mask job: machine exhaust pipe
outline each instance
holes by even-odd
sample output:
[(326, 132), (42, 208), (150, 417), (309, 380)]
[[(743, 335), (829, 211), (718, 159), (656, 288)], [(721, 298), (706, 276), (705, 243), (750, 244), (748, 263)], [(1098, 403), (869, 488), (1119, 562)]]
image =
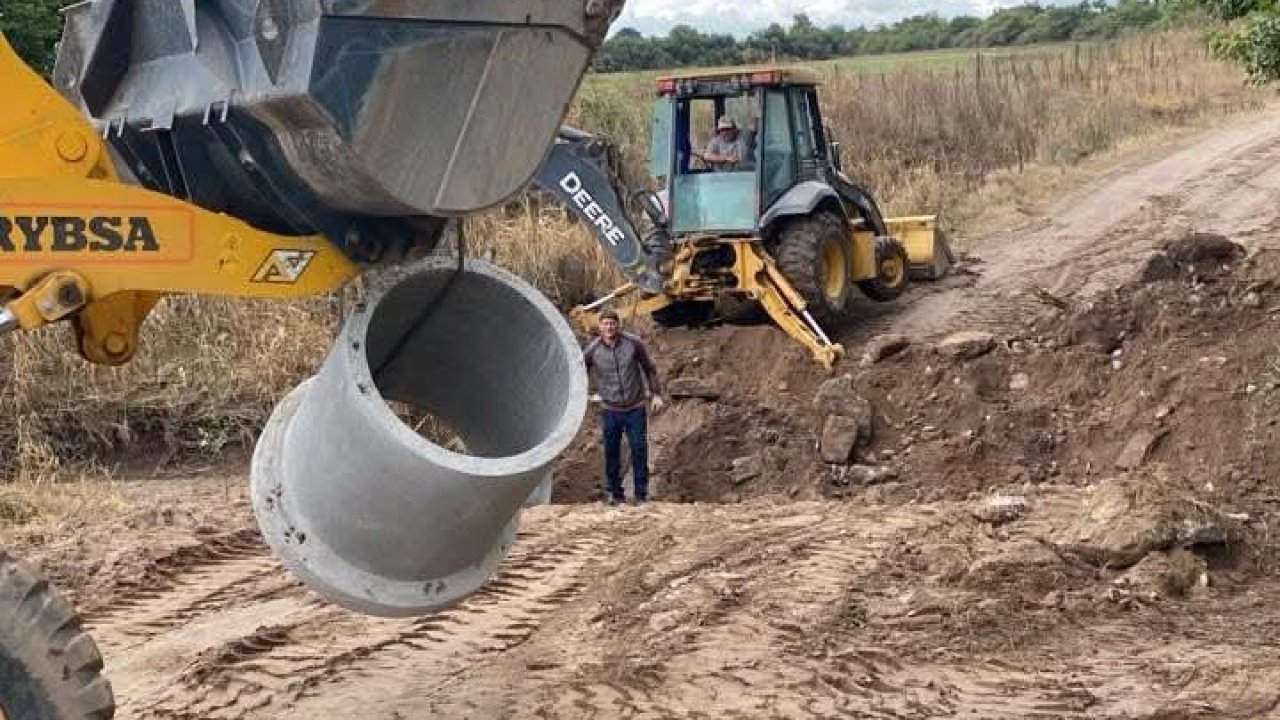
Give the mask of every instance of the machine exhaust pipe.
[[(318, 373), (295, 388), (275, 409), (253, 454), (251, 481), (254, 509), (265, 538), (287, 568), (326, 599), (360, 613), (389, 617), (424, 614), (452, 605), (478, 590), (492, 575), (513, 542), (521, 507), (546, 499), (553, 462), (576, 435), (587, 408), (587, 381), (577, 341), (563, 317), (536, 289), (499, 268), (480, 261), (430, 258), (396, 269), (372, 281)], [(388, 400), (425, 411), (456, 434), (466, 452), (426, 438), (399, 417)]]

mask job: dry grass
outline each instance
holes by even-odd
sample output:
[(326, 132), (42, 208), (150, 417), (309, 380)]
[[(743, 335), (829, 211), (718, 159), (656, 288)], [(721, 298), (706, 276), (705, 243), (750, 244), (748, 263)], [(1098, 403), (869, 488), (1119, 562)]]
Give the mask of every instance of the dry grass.
[(216, 455), (230, 448), (250, 447), (276, 400), (317, 365), (330, 345), (336, 312), (325, 299), (272, 305), (265, 302), (182, 297), (166, 299), (145, 323), (142, 349), (132, 363), (120, 368), (99, 367), (82, 361), (70, 347), (70, 329), (58, 326), (7, 338), (5, 381), (0, 407), (6, 422), (0, 423), (0, 465), (9, 478), (29, 483), (50, 482), (66, 469), (142, 455), (163, 459), (167, 456)]
[[(941, 66), (917, 65), (878, 75), (824, 63), (823, 107), (844, 148), (845, 168), (875, 191), (889, 213), (941, 213), (946, 228), (961, 235), (986, 209), (1003, 206), (1074, 171), (1083, 162), (1133, 142), (1261, 106), (1267, 95), (1244, 86), (1239, 70), (1211, 60), (1191, 34), (1167, 34), (1075, 49), (1061, 47)], [(274, 403), (295, 383), (315, 369), (329, 346), (338, 307), (329, 298), (275, 305), (258, 302), (187, 298), (166, 300), (146, 324), (142, 353), (126, 368), (108, 369), (83, 364), (67, 347), (65, 328), (9, 339), (2, 406), (0, 468), (9, 479), (40, 483), (92, 462), (113, 462), (131, 453), (185, 459), (249, 448)], [(564, 308), (617, 284), (619, 275), (588, 233), (565, 219), (563, 212), (528, 202), (472, 221), (469, 236), (477, 251), (529, 279)], [(649, 79), (641, 75), (585, 84), (572, 120), (623, 142), (631, 169), (640, 168), (647, 143)]]
[(123, 516), (134, 508), (109, 475), (99, 470), (91, 472), (63, 472), (59, 474), (61, 481), (56, 484), (41, 483), (37, 484), (15, 483), (0, 487), (0, 544), (10, 545), (16, 542), (32, 542), (48, 538), (70, 536), (68, 531), (84, 524)]
[(1193, 125), (1228, 114), (1261, 107), (1265, 95), (1244, 87), (1239, 70), (1211, 60), (1192, 34), (1165, 34), (1112, 43), (971, 62), (968, 66), (939, 70), (923, 69), (876, 77), (851, 73), (829, 74), (824, 99), (849, 98), (857, 101), (829, 103), (829, 119), (842, 141), (855, 174), (870, 186), (891, 213), (939, 212), (957, 230), (964, 230), (966, 217), (980, 207), (972, 197), (1001, 174), (1018, 176), (1033, 168), (1069, 168), (1144, 134)]

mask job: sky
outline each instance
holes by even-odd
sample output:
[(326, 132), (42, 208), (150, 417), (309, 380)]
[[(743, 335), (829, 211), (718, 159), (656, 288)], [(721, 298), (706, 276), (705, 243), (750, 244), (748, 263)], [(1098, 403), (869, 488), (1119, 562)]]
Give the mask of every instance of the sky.
[(632, 27), (647, 35), (664, 34), (675, 24), (689, 24), (705, 32), (729, 33), (742, 36), (777, 21), (786, 27), (794, 14), (805, 12), (817, 25), (840, 24), (850, 27), (861, 25), (869, 27), (890, 23), (908, 16), (934, 12), (943, 17), (962, 15), (983, 16), (1000, 7), (1021, 4), (1026, 0), (674, 0), (627, 0), (623, 13), (612, 29)]

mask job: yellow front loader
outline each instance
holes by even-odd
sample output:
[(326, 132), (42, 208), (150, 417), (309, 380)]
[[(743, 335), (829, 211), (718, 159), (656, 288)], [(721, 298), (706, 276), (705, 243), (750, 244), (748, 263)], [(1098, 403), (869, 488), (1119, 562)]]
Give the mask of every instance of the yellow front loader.
[[(500, 205), (526, 186), (545, 159), (579, 84), (622, 5), (621, 0), (475, 0), (471, 2), (369, 3), (245, 0), (86, 0), (64, 10), (65, 27), (49, 82), (25, 65), (0, 36), (0, 331), (25, 331), (64, 322), (80, 355), (96, 365), (123, 365), (141, 350), (143, 321), (165, 295), (191, 293), (272, 300), (315, 295), (353, 286), (357, 301), (324, 365), (279, 404), (255, 450), (251, 479), (254, 508), (265, 539), (289, 570), (325, 599), (361, 612), (387, 616), (422, 615), (462, 601), (489, 580), (514, 541), (520, 509), (549, 481), (549, 465), (576, 434), (588, 402), (579, 346), (563, 317), (526, 283), (468, 255), (458, 217)], [(108, 720), (116, 704), (98, 652), (67, 602), (27, 567), (0, 550), (0, 720)], [(392, 410), (393, 400), (433, 415), (457, 432), (447, 448), (417, 434)]]

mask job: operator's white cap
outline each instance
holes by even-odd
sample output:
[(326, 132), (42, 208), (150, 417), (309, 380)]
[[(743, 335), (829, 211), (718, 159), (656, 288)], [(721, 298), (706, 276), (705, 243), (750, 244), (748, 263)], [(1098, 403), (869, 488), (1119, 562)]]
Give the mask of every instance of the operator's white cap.
[(721, 116), (717, 123), (717, 130), (724, 129), (736, 129), (736, 123), (730, 116)]

